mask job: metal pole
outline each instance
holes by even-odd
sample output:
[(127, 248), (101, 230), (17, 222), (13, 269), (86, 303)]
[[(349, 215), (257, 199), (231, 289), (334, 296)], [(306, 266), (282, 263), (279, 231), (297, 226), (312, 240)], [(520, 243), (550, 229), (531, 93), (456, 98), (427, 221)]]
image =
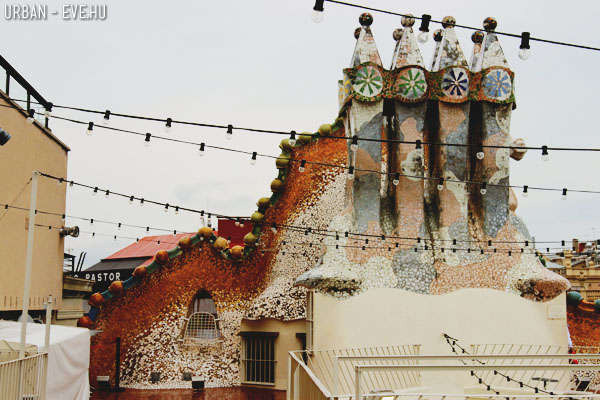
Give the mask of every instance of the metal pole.
[(119, 393), (120, 389), (120, 356), (121, 338), (117, 336), (116, 341), (116, 348), (115, 365), (116, 369), (115, 376), (115, 387), (114, 391)]
[(360, 392), (360, 377), (361, 371), (360, 366), (355, 366), (355, 399), (353, 400), (360, 400), (361, 393)]
[(51, 324), (52, 312), (52, 306), (53, 302), (52, 295), (49, 295), (48, 298), (46, 305), (46, 317), (45, 332), (44, 351), (47, 352), (49, 351), (50, 333)]
[(22, 302), (22, 314), (19, 358), (23, 358), (25, 354), (27, 323), (27, 319), (29, 307), (29, 303), (31, 280), (31, 275), (33, 251), (35, 227), (35, 215), (37, 199), (38, 182), (39, 172), (35, 171), (32, 173), (29, 218), (27, 246), (25, 273), (24, 292)]

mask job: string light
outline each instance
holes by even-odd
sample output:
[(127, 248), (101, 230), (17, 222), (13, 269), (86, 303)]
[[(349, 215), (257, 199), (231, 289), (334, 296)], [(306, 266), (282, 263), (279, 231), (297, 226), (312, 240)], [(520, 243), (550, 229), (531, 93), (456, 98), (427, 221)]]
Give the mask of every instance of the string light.
[(134, 201), (134, 196), (132, 196), (134, 195), (130, 196), (129, 203), (131, 205), (133, 205)]
[(392, 182), (394, 186), (397, 186), (399, 183), (399, 179), (400, 175), (399, 173), (395, 173), (394, 178)]
[(487, 184), (486, 182), (482, 182), (481, 185), (480, 191), (481, 195), (485, 195), (487, 192)]
[(199, 156), (203, 156), (205, 153), (205, 144), (203, 141), (200, 145), (199, 150)]
[(351, 137), (353, 138), (352, 139), (350, 147), (351, 151), (356, 152), (358, 149), (358, 137), (359, 136), (355, 135)]
[(175, 215), (179, 215), (179, 207), (177, 206), (175, 206)]
[(95, 187), (92, 193), (93, 196), (96, 196), (98, 192), (98, 187)]
[(34, 122), (35, 118), (34, 119), (35, 111), (34, 109), (29, 109), (28, 111), (28, 115), (26, 119), (28, 123), (32, 124)]
[(481, 150), (476, 153), (476, 158), (479, 160), (483, 160), (485, 155), (483, 151), (482, 152)]
[(437, 186), (438, 191), (442, 191), (444, 188), (444, 178), (440, 178)]
[(226, 135), (227, 140), (231, 140), (233, 132), (233, 126), (230, 124), (227, 126)]
[(167, 213), (168, 213), (169, 205), (170, 204), (166, 203), (164, 208), (164, 212)]
[(108, 190), (105, 191), (105, 196), (108, 197), (110, 193), (110, 191)]
[(167, 133), (169, 132), (172, 126), (172, 120), (171, 118), (167, 118), (165, 124), (164, 128), (163, 129), (164, 132)]
[(522, 192), (523, 197), (527, 198), (528, 196), (528, 185), (524, 185), (523, 188), (523, 194)]
[(348, 167), (347, 178), (348, 180), (352, 180), (354, 177), (354, 166), (350, 166)]
[(421, 149), (422, 147), (421, 148), (422, 144), (422, 141), (418, 139), (415, 142), (415, 148), (417, 149)]
[(45, 118), (49, 118), (50, 117), (52, 112), (52, 107), (53, 105), (50, 101), (46, 107), (44, 111), (44, 114)]
[(289, 143), (292, 147), (296, 145), (296, 132), (292, 130), (290, 134)]
[(251, 158), (250, 163), (251, 165), (255, 165), (256, 164), (257, 156), (257, 152), (253, 152)]
[(140, 198), (140, 206), (143, 207), (144, 203), (144, 198)]
[(429, 25), (431, 19), (431, 15), (425, 14), (423, 14), (421, 18), (421, 24), (419, 29), (420, 33), (419, 33), (417, 38), (420, 43), (426, 43), (428, 39)]
[(548, 160), (549, 162), (549, 158), (548, 147), (546, 145), (543, 145), (542, 148), (542, 160), (547, 162)]
[(323, 21), (324, 8), (323, 6), (324, 0), (316, 0), (313, 9), (311, 16), (312, 21), (316, 23), (319, 23)]
[(144, 145), (147, 149), (148, 148), (150, 147), (151, 133), (146, 133), (145, 136), (145, 141)]
[(530, 56), (530, 53), (531, 55), (529, 40), (530, 42), (530, 32), (522, 32), (521, 37), (521, 41), (519, 54), (519, 58), (523, 60), (527, 60)]
[(89, 120), (87, 129), (86, 131), (87, 135), (92, 135), (93, 128), (94, 126), (94, 124), (91, 120), (90, 122)]
[(566, 200), (567, 198), (567, 188), (563, 188), (562, 190), (562, 194), (561, 198), (562, 200)]
[(109, 125), (110, 123), (110, 117), (111, 113), (110, 110), (106, 109), (103, 118), (103, 122), (105, 125)]
[(304, 160), (301, 160), (300, 165), (298, 169), (301, 173), (305, 171), (306, 160), (302, 159)]

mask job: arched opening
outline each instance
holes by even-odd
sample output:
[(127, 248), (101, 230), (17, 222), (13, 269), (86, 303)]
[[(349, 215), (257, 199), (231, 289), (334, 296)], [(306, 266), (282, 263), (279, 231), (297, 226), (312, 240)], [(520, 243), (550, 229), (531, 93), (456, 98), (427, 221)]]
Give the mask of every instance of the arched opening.
[(189, 341), (210, 341), (219, 339), (221, 335), (219, 327), (219, 321), (216, 306), (209, 293), (204, 290), (200, 290), (195, 296), (190, 306), (184, 336), (184, 340)]

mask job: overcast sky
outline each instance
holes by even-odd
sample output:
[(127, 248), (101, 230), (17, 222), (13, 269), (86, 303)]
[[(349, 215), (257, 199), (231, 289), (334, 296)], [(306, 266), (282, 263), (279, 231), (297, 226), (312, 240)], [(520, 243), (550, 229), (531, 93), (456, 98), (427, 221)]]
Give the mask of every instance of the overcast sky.
[[(326, 3), (323, 23), (315, 25), (310, 18), (313, 1), (305, 0), (213, 1), (109, 1), (107, 21), (64, 21), (55, 16), (35, 22), (2, 21), (0, 51), (50, 102), (159, 117), (281, 130), (314, 131), (321, 123), (332, 122), (337, 114), (337, 81), (351, 60), (360, 10)], [(85, 127), (52, 120), (53, 133), (70, 146), (68, 173), (70, 179), (187, 207), (208, 209), (230, 215), (249, 215), (259, 197), (270, 194), (269, 185), (276, 173), (272, 159), (259, 159), (256, 166), (250, 166), (248, 157), (211, 150), (201, 159), (196, 147), (156, 141), (147, 150), (141, 138), (95, 130), (92, 137), (85, 136)], [(522, 62), (518, 57), (519, 39), (499, 38), (516, 77), (517, 109), (513, 112), (511, 134), (532, 145), (600, 147), (600, 137), (597, 126), (598, 52), (532, 42), (532, 58)], [(513, 32), (531, 31), (532, 36), (599, 46), (598, 23), (599, 7), (590, 1), (561, 2), (510, 0), (496, 1), (359, 1), (370, 6), (417, 14), (430, 13), (435, 20), (453, 14), (459, 24), (479, 26), (487, 15), (498, 18), (498, 30)], [(519, 195), (519, 212), (538, 241), (598, 237), (599, 195), (570, 193), (567, 201), (561, 201), (559, 192), (532, 192), (526, 200)], [(600, 189), (596, 176), (600, 154), (552, 152), (550, 162), (542, 162), (540, 153), (531, 152), (520, 162), (511, 161), (511, 183), (519, 185)], [(199, 218), (194, 214), (167, 215), (158, 206), (129, 206), (127, 200), (91, 196), (87, 189), (68, 190), (67, 212), (74, 215), (189, 231), (199, 228)], [(223, 129), (173, 127), (170, 136), (277, 155), (280, 136), (235, 132), (232, 141), (226, 141)], [(72, 253), (87, 251), (86, 267), (130, 243), (106, 238), (91, 238), (86, 234), (65, 243)], [(374, 13), (373, 33), (385, 66), (389, 67), (394, 46), (392, 31), (400, 25), (400, 18)], [(163, 128), (158, 124), (115, 118), (113, 126), (160, 134)], [(145, 234), (140, 230), (94, 224), (93, 231), (135, 237)], [(465, 53), (470, 60), (472, 31), (456, 29)], [(84, 120), (99, 120), (87, 114), (56, 110), (56, 114)], [(432, 58), (432, 39), (421, 48), (427, 64)], [(50, 11), (61, 11), (62, 2), (48, 2)], [(84, 231), (92, 230), (88, 223), (78, 223)]]

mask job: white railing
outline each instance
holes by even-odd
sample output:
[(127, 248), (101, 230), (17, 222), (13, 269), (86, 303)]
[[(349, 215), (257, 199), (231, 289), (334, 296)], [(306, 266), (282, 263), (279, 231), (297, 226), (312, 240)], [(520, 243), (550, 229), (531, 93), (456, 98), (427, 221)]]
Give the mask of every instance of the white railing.
[(334, 399), (319, 379), (294, 352), (290, 352), (288, 362), (288, 381), (287, 400), (321, 400)]
[[(409, 365), (414, 362), (401, 359), (388, 359), (394, 355), (411, 356), (419, 353), (419, 345), (399, 345), (395, 346), (385, 346), (362, 348), (356, 348), (332, 350), (304, 351), (290, 352), (296, 359), (300, 360), (313, 375), (318, 378), (319, 382), (333, 398), (348, 398), (353, 392), (355, 385), (355, 378), (354, 367), (367, 361), (379, 365)], [(402, 371), (388, 371), (383, 374), (375, 374), (365, 373), (363, 379), (372, 387), (384, 386), (400, 388), (406, 388), (418, 386), (420, 382), (420, 374), (416, 371), (406, 370)]]
[[(594, 385), (600, 381), (600, 355), (592, 348), (576, 348), (577, 354), (555, 352), (561, 348), (533, 345), (521, 347), (521, 353), (471, 354), (437, 355), (417, 355), (419, 346), (415, 346), (412, 355), (394, 353), (366, 355), (366, 349), (356, 349), (316, 352), (290, 352), (290, 369), (288, 393), (288, 400), (308, 399), (381, 400), (406, 400), (495, 399), (511, 400), (528, 399), (578, 399), (600, 399), (600, 392)], [(492, 345), (480, 345), (489, 346), (474, 349), (501, 351)], [(455, 387), (445, 393), (439, 387)], [(439, 386), (440, 382), (451, 383)]]
[(0, 363), (0, 399), (5, 400), (43, 400), (45, 397), (47, 353), (39, 353), (32, 356)]
[[(515, 363), (517, 360), (516, 355), (522, 356), (530, 363), (553, 365), (567, 364), (600, 365), (600, 356), (596, 357), (600, 352), (600, 346), (578, 346), (548, 345), (513, 344), (472, 344), (470, 348), (470, 355), (477, 355), (477, 359), (484, 355), (515, 355), (512, 359), (493, 360), (485, 362), (490, 366), (498, 363), (507, 364)], [(519, 381), (525, 382), (525, 385), (550, 388), (555, 387), (574, 386), (578, 391), (595, 392), (600, 392), (600, 373), (593, 370), (557, 371), (541, 373), (532, 369), (528, 371), (522, 371), (514, 377)], [(480, 377), (485, 381), (495, 385), (505, 381), (503, 377), (488, 371)], [(560, 354), (558, 358), (551, 355)]]

